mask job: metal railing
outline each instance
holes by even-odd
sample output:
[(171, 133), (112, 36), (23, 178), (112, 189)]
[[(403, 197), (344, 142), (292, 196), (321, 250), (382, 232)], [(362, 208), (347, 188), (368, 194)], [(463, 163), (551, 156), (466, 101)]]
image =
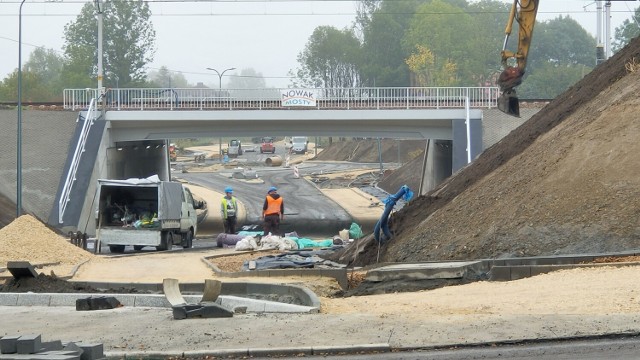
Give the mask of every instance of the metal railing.
[[(293, 107), (283, 105), (281, 91), (286, 89), (222, 89), (200, 88), (136, 88), (108, 89), (104, 96), (104, 101), (97, 106), (106, 110), (279, 110), (302, 109), (332, 110), (397, 109), (434, 109), (465, 108), (465, 98), (469, 99), (471, 108), (496, 108), (500, 88), (494, 87), (372, 87), (368, 88), (332, 88), (304, 89), (314, 93), (315, 105), (311, 107)], [(64, 89), (64, 109), (75, 110), (88, 109), (91, 100), (98, 97), (98, 89)]]
[(82, 154), (85, 150), (86, 143), (91, 127), (98, 116), (97, 98), (92, 98), (89, 103), (88, 109), (86, 113), (86, 117), (81, 131), (69, 169), (61, 194), (59, 201), (59, 223), (63, 224), (63, 216), (70, 198), (71, 190), (76, 179), (76, 176)]

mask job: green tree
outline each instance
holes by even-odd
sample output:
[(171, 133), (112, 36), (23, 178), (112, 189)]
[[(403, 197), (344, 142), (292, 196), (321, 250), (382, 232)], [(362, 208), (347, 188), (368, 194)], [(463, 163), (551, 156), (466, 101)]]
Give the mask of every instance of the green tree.
[(422, 45), (416, 45), (416, 51), (410, 55), (406, 62), (414, 76), (412, 83), (415, 86), (452, 86), (457, 82), (456, 77), (456, 72), (457, 68), (455, 64), (450, 61), (447, 61), (436, 64), (435, 57), (431, 51)]
[(640, 35), (640, 6), (635, 11), (631, 18), (624, 21), (621, 26), (617, 27), (615, 31), (614, 39), (612, 43), (612, 49), (614, 53), (618, 51), (628, 44), (630, 40)]
[[(153, 59), (155, 51), (155, 31), (150, 20), (151, 12), (147, 2), (139, 1), (103, 0), (103, 60), (104, 74), (109, 74), (118, 79), (120, 87), (136, 86), (143, 84), (146, 78), (146, 67)], [(76, 20), (66, 25), (64, 30), (65, 36), (64, 52), (67, 59), (67, 65), (65, 69), (65, 78), (75, 86), (90, 86), (96, 84), (97, 70), (97, 15), (95, 6), (91, 3), (86, 3)]]
[[(473, 17), (464, 9), (444, 0), (433, 0), (418, 7), (402, 42), (404, 51), (409, 52), (418, 45), (428, 48), (433, 54), (435, 68), (444, 69), (445, 63), (452, 63), (457, 64), (456, 84), (448, 85), (474, 85), (479, 66), (472, 66), (476, 63), (473, 51), (475, 41), (483, 41), (473, 34), (478, 31), (474, 27)], [(433, 83), (429, 86), (443, 86), (444, 84)]]
[(330, 26), (320, 26), (314, 30), (305, 48), (298, 56), (299, 69), (297, 74), (300, 85), (331, 88), (347, 88), (360, 86), (360, 76), (359, 67), (361, 55), (361, 46), (353, 31), (348, 29), (340, 30)]
[(569, 66), (583, 65), (593, 67), (595, 63), (595, 57), (596, 39), (592, 36), (573, 19), (569, 17), (565, 17), (561, 16), (545, 22), (537, 23), (534, 30), (527, 67), (528, 71), (544, 65), (547, 70), (546, 63)]
[(551, 99), (562, 93), (593, 69), (584, 65), (563, 65), (546, 62), (530, 73), (519, 87), (518, 92), (520, 98), (537, 99)]
[(372, 14), (362, 13), (358, 19), (358, 26), (362, 29), (363, 35), (361, 72), (363, 85), (368, 86), (388, 87), (393, 86), (408, 86), (410, 72), (405, 61), (416, 44), (406, 49), (402, 47), (401, 42), (412, 18), (421, 1), (416, 0), (400, 1), (387, 0), (364, 9)]
[(532, 40), (524, 81), (519, 87), (518, 91), (520, 98), (553, 98), (567, 89), (589, 72), (590, 72), (595, 64), (595, 54), (596, 40), (574, 20), (568, 17), (559, 16), (560, 17), (548, 21), (536, 24)]
[[(32, 52), (22, 68), (22, 96), (25, 101), (47, 102), (50, 101), (62, 101), (63, 87), (61, 79), (61, 71), (64, 65), (62, 57), (55, 50), (38, 47)], [(0, 99), (3, 101), (17, 101), (17, 94), (18, 72), (17, 69), (5, 78), (0, 84)]]
[(502, 71), (501, 64), (501, 57), (500, 52), (502, 48), (505, 35), (506, 22), (511, 5), (500, 1), (492, 0), (482, 0), (477, 2), (473, 2), (468, 5), (467, 12), (471, 15), (473, 23), (471, 28), (475, 29), (469, 34), (470, 40), (466, 45), (470, 55), (468, 61), (472, 78), (468, 83), (480, 86), (490, 85), (494, 82), (494, 78)]

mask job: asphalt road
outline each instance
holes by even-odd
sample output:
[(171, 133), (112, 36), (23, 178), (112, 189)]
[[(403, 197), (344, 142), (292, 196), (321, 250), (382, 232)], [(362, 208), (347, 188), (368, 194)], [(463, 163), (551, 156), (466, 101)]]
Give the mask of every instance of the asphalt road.
[[(178, 177), (196, 185), (215, 190), (222, 189), (226, 186), (233, 186), (234, 194), (245, 206), (247, 214), (246, 225), (253, 224), (260, 224), (260, 216), (267, 191), (270, 186), (276, 186), (280, 195), (284, 197), (285, 209), (285, 219), (281, 225), (281, 231), (286, 232), (296, 231), (302, 236), (330, 236), (345, 228), (349, 227), (352, 221), (351, 216), (332, 200), (324, 195), (314, 184), (301, 178), (295, 178), (292, 169), (276, 167), (272, 168), (266, 167), (262, 168), (253, 168), (265, 183), (249, 182), (231, 178), (232, 171), (223, 171), (215, 173), (182, 173)], [(301, 172), (329, 171), (336, 168), (326, 164), (321, 164), (311, 167), (304, 165), (299, 168)]]
[[(494, 360), (605, 360), (613, 359), (626, 360), (638, 359), (638, 354), (640, 350), (640, 338), (634, 337), (611, 338), (587, 340), (561, 341), (544, 341), (540, 343), (530, 344), (498, 345), (490, 344), (479, 346), (448, 348), (433, 350), (423, 350), (389, 353), (352, 355), (331, 355), (305, 356), (305, 359), (373, 360), (471, 360), (475, 359)], [(299, 359), (299, 357), (282, 357), (281, 360), (288, 360)]]

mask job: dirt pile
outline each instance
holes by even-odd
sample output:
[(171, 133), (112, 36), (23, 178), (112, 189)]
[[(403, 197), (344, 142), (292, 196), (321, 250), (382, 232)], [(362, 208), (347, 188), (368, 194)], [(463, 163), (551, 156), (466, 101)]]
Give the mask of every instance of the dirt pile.
[(350, 161), (352, 162), (379, 163), (381, 153), (383, 163), (395, 163), (400, 164), (401, 168), (386, 170), (376, 185), (389, 193), (395, 193), (402, 185), (407, 185), (416, 192), (419, 188), (423, 159), (423, 155), (426, 144), (426, 140), (406, 140), (382, 139), (378, 148), (378, 139), (365, 139), (361, 140), (350, 140), (334, 142), (317, 155), (316, 160)]
[(371, 163), (378, 163), (381, 158), (383, 163), (406, 163), (421, 155), (425, 148), (426, 140), (406, 140), (382, 139), (378, 145), (378, 139), (363, 139), (357, 140), (334, 141), (320, 152), (314, 159), (319, 160), (345, 161)]
[(16, 219), (8, 225), (0, 229), (0, 267), (6, 267), (7, 261), (29, 261), (32, 265), (57, 263), (60, 264), (76, 265), (94, 257), (94, 255), (71, 244), (68, 240), (49, 229), (39, 221), (30, 215), (23, 215)]
[[(540, 111), (528, 121), (482, 153), (480, 157), (429, 193), (412, 201), (394, 216), (392, 223), (396, 238), (382, 246), (380, 261), (391, 262), (490, 258), (625, 251), (640, 249), (640, 159), (637, 155), (640, 150), (640, 123), (637, 116), (640, 110), (640, 38), (636, 38), (626, 47)], [(375, 262), (377, 247), (373, 246), (358, 256), (360, 265)]]

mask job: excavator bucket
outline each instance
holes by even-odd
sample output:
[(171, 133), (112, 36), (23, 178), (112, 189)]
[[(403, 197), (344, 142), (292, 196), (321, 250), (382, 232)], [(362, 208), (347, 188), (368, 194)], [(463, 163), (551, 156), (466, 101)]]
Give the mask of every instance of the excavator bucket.
[(520, 117), (519, 106), (519, 100), (514, 90), (513, 91), (505, 92), (498, 97), (497, 101), (498, 109), (503, 112), (511, 116)]

